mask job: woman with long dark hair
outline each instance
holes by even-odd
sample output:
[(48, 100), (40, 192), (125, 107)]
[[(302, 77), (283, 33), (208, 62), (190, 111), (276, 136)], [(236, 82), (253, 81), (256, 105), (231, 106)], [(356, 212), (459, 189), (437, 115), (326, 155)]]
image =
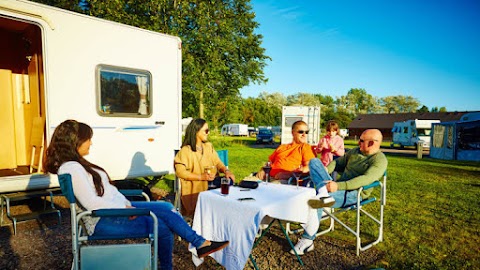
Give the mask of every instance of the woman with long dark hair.
[(181, 198), (183, 214), (188, 216), (193, 215), (198, 197), (199, 193), (208, 189), (208, 181), (213, 181), (218, 171), (221, 172), (233, 181), (235, 181), (235, 175), (223, 164), (213, 146), (208, 140), (209, 128), (208, 124), (204, 119), (198, 118), (192, 120), (186, 129), (183, 143), (181, 148), (174, 160), (176, 176), (180, 178), (181, 184)]
[[(56, 128), (46, 152), (46, 158), (44, 162), (45, 171), (56, 174), (69, 173), (72, 177), (73, 191), (78, 202), (85, 210), (93, 210), (109, 208), (146, 208), (153, 212), (158, 218), (158, 253), (161, 269), (172, 269), (173, 233), (177, 234), (197, 248), (197, 256), (203, 257), (221, 249), (228, 245), (228, 241), (222, 242), (216, 242), (207, 240), (195, 233), (179, 214), (175, 212), (172, 204), (158, 201), (150, 202), (130, 202), (110, 183), (111, 181), (106, 171), (97, 165), (91, 163), (84, 158), (89, 152), (93, 131), (89, 125), (72, 120), (66, 120)], [(150, 232), (154, 222), (148, 216), (139, 216), (137, 217), (104, 217), (100, 218), (84, 217), (84, 221), (88, 234), (113, 235), (124, 234), (128, 235), (140, 232)]]

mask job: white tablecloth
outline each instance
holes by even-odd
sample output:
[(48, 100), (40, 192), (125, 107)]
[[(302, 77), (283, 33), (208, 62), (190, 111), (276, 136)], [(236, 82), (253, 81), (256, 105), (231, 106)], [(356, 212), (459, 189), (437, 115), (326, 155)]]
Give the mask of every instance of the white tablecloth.
[[(260, 183), (258, 188), (246, 191), (238, 187), (230, 187), (229, 195), (223, 196), (218, 189), (201, 192), (197, 204), (192, 227), (195, 231), (207, 239), (217, 241), (230, 240), (229, 246), (221, 251), (211, 254), (213, 258), (228, 269), (243, 269), (249, 258), (260, 223), (265, 216), (283, 220), (306, 223), (309, 211), (317, 211), (308, 206), (307, 201), (315, 195), (315, 190), (311, 188), (300, 187), (285, 185)], [(194, 263), (198, 266), (204, 261), (196, 256), (195, 249), (190, 246)], [(241, 201), (237, 199), (249, 197), (256, 199), (248, 201)]]

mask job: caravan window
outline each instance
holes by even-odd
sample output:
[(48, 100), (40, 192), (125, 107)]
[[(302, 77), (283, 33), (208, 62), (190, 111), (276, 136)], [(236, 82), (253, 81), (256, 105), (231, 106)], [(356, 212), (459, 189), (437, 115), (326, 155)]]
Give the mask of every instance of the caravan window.
[(151, 74), (147, 71), (118, 67), (99, 65), (96, 72), (97, 96), (97, 111), (101, 116), (128, 117), (147, 117), (151, 115)]

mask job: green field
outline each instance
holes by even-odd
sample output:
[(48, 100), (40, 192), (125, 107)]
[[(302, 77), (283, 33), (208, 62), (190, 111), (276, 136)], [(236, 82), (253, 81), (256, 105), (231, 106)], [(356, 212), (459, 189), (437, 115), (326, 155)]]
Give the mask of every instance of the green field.
[[(415, 157), (397, 156), (387, 154), (388, 159), (387, 200), (385, 216), (384, 241), (374, 247), (384, 253), (384, 257), (372, 266), (393, 269), (480, 269), (480, 205), (479, 201), (480, 189), (480, 163), (476, 162), (445, 161), (426, 158), (420, 160)], [(238, 180), (259, 169), (261, 164), (265, 162), (274, 149), (268, 148), (252, 148), (254, 138), (231, 138), (215, 137), (210, 138), (217, 150), (224, 149), (229, 149), (229, 167), (235, 174)], [(320, 237), (333, 237), (345, 240), (354, 245), (354, 237), (345, 230), (339, 226), (334, 232)], [(367, 230), (367, 237), (375, 232), (372, 225), (366, 222)], [(347, 213), (346, 219), (351, 218), (353, 213)], [(173, 179), (171, 175), (166, 179)]]

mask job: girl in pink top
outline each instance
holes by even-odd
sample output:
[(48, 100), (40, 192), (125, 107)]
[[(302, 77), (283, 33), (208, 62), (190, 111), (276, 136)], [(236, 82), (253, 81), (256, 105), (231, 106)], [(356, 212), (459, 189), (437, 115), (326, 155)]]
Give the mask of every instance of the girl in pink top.
[(343, 156), (345, 152), (343, 139), (338, 135), (339, 125), (334, 121), (332, 120), (327, 123), (326, 129), (327, 133), (320, 141), (318, 145), (316, 150), (317, 154), (321, 154), (320, 160), (321, 160), (325, 167), (333, 160), (334, 156)]

